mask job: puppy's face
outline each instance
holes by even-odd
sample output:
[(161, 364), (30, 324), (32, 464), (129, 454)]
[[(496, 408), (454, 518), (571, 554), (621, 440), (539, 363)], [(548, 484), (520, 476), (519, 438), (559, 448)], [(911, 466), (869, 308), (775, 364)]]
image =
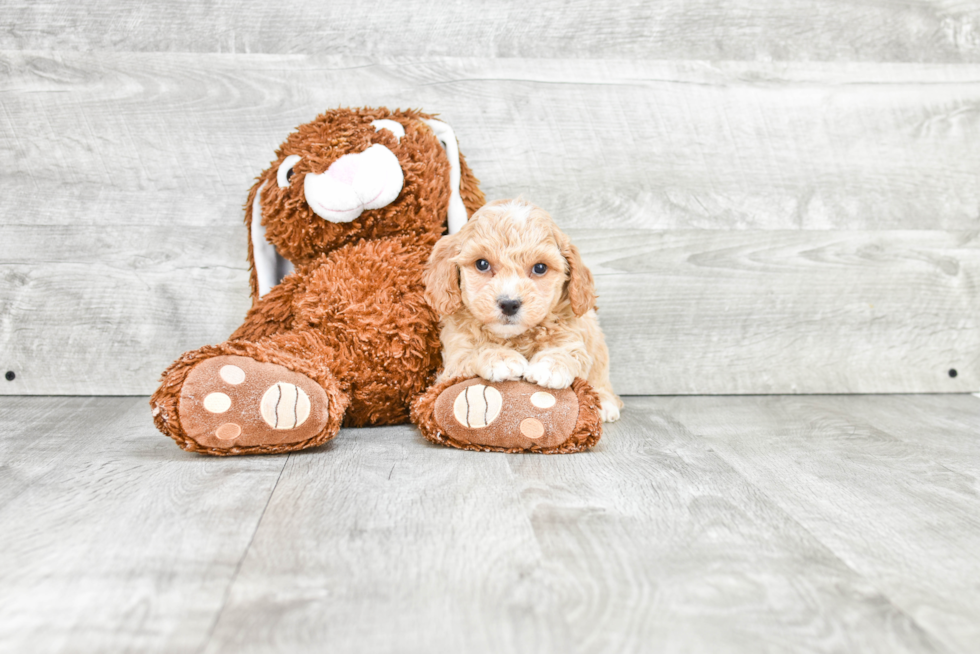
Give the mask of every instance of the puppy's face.
[(570, 302), (576, 314), (581, 315), (590, 308), (594, 298), (591, 276), (581, 263), (578, 253), (544, 210), (520, 201), (498, 201), (482, 207), (456, 235), (443, 238), (434, 251), (426, 276), (427, 296), (441, 313), (453, 313), (460, 303), (490, 332), (505, 338), (516, 336), (539, 324), (565, 300)]
[(503, 337), (515, 336), (541, 323), (558, 304), (567, 278), (567, 267), (554, 233), (556, 229), (549, 216), (542, 210), (523, 204), (510, 203), (484, 207), (476, 217), (469, 234), (462, 239), (460, 252), (454, 260), (460, 271), (460, 286), (463, 303), (477, 320), (484, 324), (489, 331)]

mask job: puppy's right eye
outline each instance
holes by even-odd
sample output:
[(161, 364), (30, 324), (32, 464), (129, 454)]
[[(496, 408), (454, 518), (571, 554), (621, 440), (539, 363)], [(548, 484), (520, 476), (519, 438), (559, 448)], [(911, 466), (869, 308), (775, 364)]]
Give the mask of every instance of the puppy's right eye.
[(481, 272), (487, 272), (490, 268), (490, 263), (485, 259), (480, 259), (475, 262), (475, 266), (477, 270)]

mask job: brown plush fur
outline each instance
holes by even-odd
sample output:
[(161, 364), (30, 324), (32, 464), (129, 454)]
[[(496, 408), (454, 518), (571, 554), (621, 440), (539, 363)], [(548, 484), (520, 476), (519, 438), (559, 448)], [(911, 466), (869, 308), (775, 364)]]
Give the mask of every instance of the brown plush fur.
[[(185, 449), (220, 454), (295, 450), (320, 444), (335, 435), (340, 423), (351, 426), (394, 424), (407, 421), (410, 403), (431, 382), (440, 361), (437, 318), (423, 297), (422, 271), (435, 242), (445, 230), (450, 191), (448, 158), (432, 131), (418, 119), (432, 117), (417, 111), (392, 111), (381, 109), (344, 109), (327, 112), (289, 136), (269, 168), (259, 176), (248, 197), (245, 221), (251, 227), (253, 199), (264, 181), (261, 203), (267, 238), (283, 256), (296, 264), (296, 271), (259, 299), (251, 242), (249, 248), (253, 304), (244, 321), (227, 342), (186, 353), (163, 373), (161, 385), (151, 400), (157, 427)], [(328, 392), (330, 419), (322, 434), (302, 443), (271, 447), (233, 448), (219, 451), (202, 447), (183, 433), (177, 408), (183, 381), (196, 362), (223, 354), (235, 354), (284, 366), (314, 379)], [(312, 212), (303, 198), (303, 177), (306, 172), (323, 173), (339, 156), (364, 150), (374, 143), (381, 143), (396, 155), (405, 177), (398, 199), (383, 208), (365, 211), (350, 223), (329, 223)], [(460, 193), (470, 215), (485, 201), (475, 178), (460, 155), (462, 177)], [(302, 155), (288, 188), (278, 188), (275, 175), (282, 161), (291, 154)], [(395, 120), (406, 128), (400, 142), (387, 130), (375, 131), (370, 122), (377, 119)]]
[[(245, 224), (251, 229), (253, 200), (260, 186), (265, 182), (261, 203), (268, 239), (283, 257), (300, 266), (321, 255), (358, 240), (410, 234), (423, 239), (444, 233), (449, 194), (449, 161), (430, 129), (421, 120), (436, 116), (412, 110), (392, 112), (384, 108), (373, 109), (339, 110), (326, 113), (297, 129), (276, 152), (276, 158), (251, 188), (245, 206)], [(321, 219), (308, 207), (303, 197), (302, 175), (307, 172), (322, 173), (336, 160), (345, 154), (362, 151), (374, 143), (383, 144), (397, 156), (405, 177), (403, 189), (396, 202), (381, 209), (366, 211), (357, 219), (349, 223), (331, 223)], [(461, 179), (460, 194), (470, 215), (486, 202), (477, 180), (460, 152)], [(288, 155), (300, 155), (303, 159), (294, 167), (295, 176), (291, 187), (280, 189), (276, 183), (276, 174), (281, 163)], [(399, 140), (386, 130), (375, 131), (370, 121), (381, 119), (395, 120), (405, 127), (406, 134)], [(248, 252), (253, 302), (258, 294), (251, 241)]]
[(567, 440), (556, 446), (548, 448), (506, 448), (473, 443), (452, 438), (439, 427), (435, 418), (435, 403), (442, 392), (452, 386), (469, 378), (467, 377), (457, 377), (449, 379), (444, 379), (432, 386), (412, 404), (412, 421), (418, 426), (424, 437), (434, 443), (462, 449), (478, 451), (496, 451), (512, 453), (531, 452), (546, 454), (558, 454), (578, 452), (592, 448), (601, 437), (600, 399), (598, 395), (586, 381), (580, 378), (575, 379), (571, 386), (579, 401), (579, 410), (574, 430)]

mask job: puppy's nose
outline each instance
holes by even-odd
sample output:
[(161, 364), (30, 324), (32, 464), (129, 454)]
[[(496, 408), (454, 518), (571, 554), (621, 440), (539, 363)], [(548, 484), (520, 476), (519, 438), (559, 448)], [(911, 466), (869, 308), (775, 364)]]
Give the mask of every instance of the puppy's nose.
[(517, 299), (517, 300), (506, 298), (498, 299), (498, 305), (505, 316), (512, 316), (516, 314), (520, 308), (522, 304), (521, 300)]

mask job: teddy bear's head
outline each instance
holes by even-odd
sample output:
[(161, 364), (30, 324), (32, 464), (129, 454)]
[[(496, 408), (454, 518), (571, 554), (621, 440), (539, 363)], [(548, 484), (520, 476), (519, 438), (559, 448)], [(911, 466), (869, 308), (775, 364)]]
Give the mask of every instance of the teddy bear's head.
[(455, 232), (485, 200), (459, 149), (453, 131), (447, 124), (421, 112), (363, 108), (330, 110), (294, 131), (277, 151), (277, 158), (258, 178), (249, 195), (245, 220), (250, 232), (249, 254), (253, 300), (258, 299), (292, 269), (336, 248), (355, 241), (404, 234), (414, 235), (421, 241), (434, 243), (445, 231)]

